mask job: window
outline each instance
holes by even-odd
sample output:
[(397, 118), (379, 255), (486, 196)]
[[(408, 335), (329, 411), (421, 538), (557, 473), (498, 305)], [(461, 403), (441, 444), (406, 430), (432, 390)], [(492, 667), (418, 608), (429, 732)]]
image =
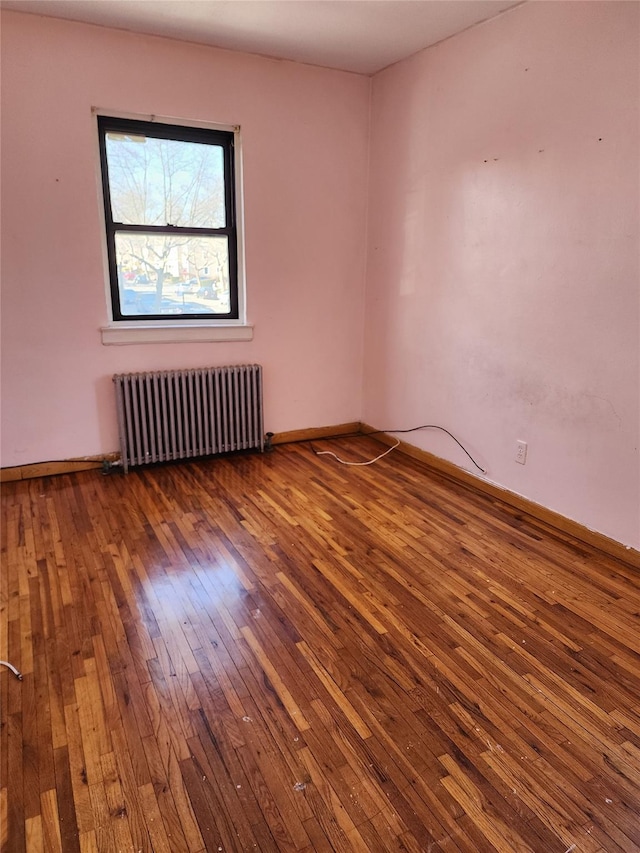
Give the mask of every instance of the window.
[(213, 322), (236, 321), (240, 318), (238, 272), (238, 238), (236, 222), (234, 148), (234, 132), (110, 117), (99, 115), (98, 122), (112, 311), (113, 321), (171, 321), (174, 326), (188, 321)]

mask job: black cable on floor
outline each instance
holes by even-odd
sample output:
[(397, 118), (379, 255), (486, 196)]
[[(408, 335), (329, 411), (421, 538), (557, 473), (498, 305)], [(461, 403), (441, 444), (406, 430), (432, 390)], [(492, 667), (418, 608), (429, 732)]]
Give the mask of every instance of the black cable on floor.
[[(367, 432), (359, 432), (347, 433), (318, 437), (311, 439), (301, 439), (288, 443), (307, 443), (344, 438), (355, 438), (388, 433), (398, 433), (403, 434), (426, 429), (436, 429), (444, 432), (453, 439), (456, 444), (460, 447), (474, 465), (481, 473), (486, 474), (486, 470), (482, 468), (459, 440), (447, 429), (438, 425), (432, 424), (426, 424), (411, 428), (403, 429), (386, 429), (374, 430)], [(312, 448), (313, 452), (318, 455), (316, 451)]]

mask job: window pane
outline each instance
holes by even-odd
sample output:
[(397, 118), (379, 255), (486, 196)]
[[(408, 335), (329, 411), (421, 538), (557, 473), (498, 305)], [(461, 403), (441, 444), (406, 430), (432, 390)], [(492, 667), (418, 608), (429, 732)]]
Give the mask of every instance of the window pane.
[(159, 315), (228, 314), (231, 309), (229, 279), (229, 261), (228, 240), (226, 236), (204, 237), (121, 232), (116, 234), (116, 256), (121, 312), (124, 316)]
[(219, 228), (226, 228), (223, 147), (216, 145), (153, 138), (148, 136), (110, 131), (106, 133), (106, 152), (113, 221), (124, 224)]

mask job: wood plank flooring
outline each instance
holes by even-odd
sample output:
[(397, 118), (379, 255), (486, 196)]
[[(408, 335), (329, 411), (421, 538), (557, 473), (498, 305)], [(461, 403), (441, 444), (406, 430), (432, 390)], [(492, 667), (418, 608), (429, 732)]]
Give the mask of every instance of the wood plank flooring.
[[(3, 851), (84, 853), (212, 851), (419, 851), (549, 853), (629, 853), (640, 850), (640, 577), (636, 571), (585, 547), (546, 534), (503, 506), (432, 475), (417, 462), (393, 453), (371, 467), (344, 467), (301, 444), (278, 446), (272, 454), (239, 456), (104, 476), (93, 471), (4, 485), (0, 653), (23, 671), (23, 682), (1, 670), (0, 815)], [(374, 456), (381, 446), (370, 439), (346, 439), (321, 445), (357, 460)]]

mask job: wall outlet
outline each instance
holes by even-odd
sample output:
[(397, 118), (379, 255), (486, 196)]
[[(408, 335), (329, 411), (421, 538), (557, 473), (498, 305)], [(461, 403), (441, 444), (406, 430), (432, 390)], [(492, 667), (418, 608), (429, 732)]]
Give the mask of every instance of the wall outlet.
[(516, 448), (515, 461), (520, 464), (524, 465), (526, 463), (527, 451), (527, 443), (524, 441), (518, 440), (516, 444)]

